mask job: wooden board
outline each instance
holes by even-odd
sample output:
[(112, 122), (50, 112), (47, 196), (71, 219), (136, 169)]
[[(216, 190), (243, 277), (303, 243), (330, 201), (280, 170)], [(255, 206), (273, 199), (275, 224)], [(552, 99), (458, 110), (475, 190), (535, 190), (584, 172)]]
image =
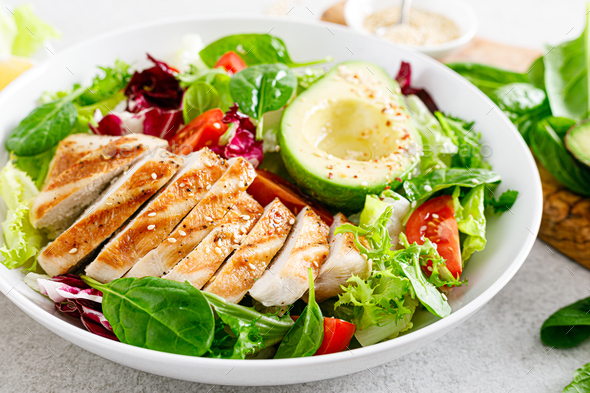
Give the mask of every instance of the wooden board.
[[(541, 227), (538, 235), (543, 241), (584, 266), (590, 269), (590, 198), (582, 197), (568, 190), (562, 185), (544, 168), (537, 162), (542, 182), (544, 203)], [(486, 64), (525, 73), (529, 70), (533, 61), (541, 55), (540, 51), (507, 45), (490, 41), (480, 37), (475, 37), (470, 43), (458, 52), (445, 58), (442, 62), (474, 62)], [(344, 14), (344, 2), (340, 2), (329, 9), (322, 15), (322, 20), (345, 25)]]

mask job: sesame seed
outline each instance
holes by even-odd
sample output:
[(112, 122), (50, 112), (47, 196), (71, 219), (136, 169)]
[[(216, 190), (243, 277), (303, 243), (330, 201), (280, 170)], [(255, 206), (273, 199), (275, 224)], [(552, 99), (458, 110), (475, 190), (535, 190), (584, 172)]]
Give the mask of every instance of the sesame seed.
[(427, 226), (425, 225), (423, 226), (421, 226), (420, 229), (421, 232), (426, 230), (427, 228)]
[(429, 185), (425, 185), (424, 188), (424, 190), (428, 192), (432, 191), (432, 187)]
[(185, 184), (183, 183), (181, 183), (179, 184), (180, 188), (184, 188), (185, 186)]
[(205, 161), (205, 166), (210, 167), (212, 167), (212, 163), (208, 161)]
[(218, 239), (216, 243), (217, 245), (217, 246), (221, 247), (222, 245), (222, 239)]
[(278, 145), (275, 147), (275, 151), (278, 152), (280, 151), (280, 146)]
[(313, 264), (317, 269), (319, 267), (317, 262), (315, 261), (314, 260)]
[(166, 239), (171, 243), (176, 243), (177, 240), (176, 239), (171, 237), (171, 238)]
[(205, 220), (208, 221), (213, 221), (213, 218), (209, 217), (210, 216), (205, 216)]
[(186, 232), (182, 230), (179, 230), (178, 233), (182, 236), (186, 236)]
[(195, 195), (195, 194), (191, 192), (192, 193), (188, 193), (189, 198), (190, 197), (194, 197)]
[(215, 252), (218, 254), (222, 254), (223, 251), (222, 250), (220, 247), (215, 247)]
[(206, 187), (206, 190), (210, 190), (212, 186), (210, 185), (212, 184), (208, 184)]
[(295, 219), (291, 218), (289, 222), (290, 225), (293, 225), (295, 223)]
[(323, 156), (320, 152), (316, 151), (315, 153), (314, 151), (314, 155), (316, 155), (318, 157), (322, 157)]
[(416, 207), (417, 203), (416, 201), (412, 201), (411, 203), (411, 207), (414, 208)]
[(239, 188), (244, 188), (245, 186), (245, 185), (244, 181), (241, 181), (241, 179), (238, 183)]
[(439, 217), (439, 215), (435, 213), (433, 213), (432, 216), (433, 218), (438, 219)]
[(367, 186), (369, 184), (365, 181), (364, 181), (360, 184), (363, 186)]
[(244, 234), (247, 232), (247, 228), (243, 227), (240, 229), (240, 231), (243, 235)]
[(146, 228), (149, 230), (154, 230), (155, 229), (155, 225), (151, 224), (153, 225), (150, 225)]
[(431, 266), (427, 266), (427, 270), (432, 272), (433, 271), (433, 267)]
[(221, 127), (220, 123), (216, 122), (212, 125), (217, 129), (220, 129)]
[(154, 212), (152, 212), (148, 214), (148, 217), (152, 217), (156, 216), (156, 213)]
[(213, 275), (209, 281), (211, 284), (216, 278), (215, 274), (214, 277)]
[(332, 160), (334, 156), (331, 154), (329, 154), (327, 158), (331, 160), (331, 158)]
[(73, 248), (68, 252), (71, 254), (75, 254), (78, 250), (78, 249), (74, 247), (75, 248)]
[(245, 220), (249, 220), (250, 218), (250, 216), (248, 215), (244, 215), (241, 217)]
[(156, 180), (157, 179), (157, 175), (154, 173), (151, 174), (152, 179)]
[(471, 179), (472, 182), (476, 184), (480, 182), (476, 179)]
[(237, 250), (238, 248), (239, 250), (239, 245), (235, 244), (231, 246), (233, 247), (232, 248)]
[(252, 270), (256, 270), (256, 266), (251, 263), (248, 263), (248, 265)]
[(326, 168), (329, 169), (333, 169), (334, 166), (332, 165), (326, 165)]
[(112, 205), (112, 202), (106, 202), (106, 205)]

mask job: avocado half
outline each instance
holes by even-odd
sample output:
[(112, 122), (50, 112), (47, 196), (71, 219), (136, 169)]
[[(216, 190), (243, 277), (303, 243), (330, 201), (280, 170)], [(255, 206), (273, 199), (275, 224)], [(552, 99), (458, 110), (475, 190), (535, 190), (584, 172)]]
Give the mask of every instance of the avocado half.
[(400, 185), (398, 180), (406, 177), (419, 161), (419, 154), (421, 150), (421, 139), (418, 133), (412, 126), (398, 84), (377, 65), (364, 62), (345, 62), (335, 66), (322, 78), (293, 100), (283, 114), (279, 136), (280, 152), (289, 174), (304, 191), (333, 209), (347, 213), (357, 212), (363, 209), (365, 195), (379, 193), (387, 186), (394, 188)]

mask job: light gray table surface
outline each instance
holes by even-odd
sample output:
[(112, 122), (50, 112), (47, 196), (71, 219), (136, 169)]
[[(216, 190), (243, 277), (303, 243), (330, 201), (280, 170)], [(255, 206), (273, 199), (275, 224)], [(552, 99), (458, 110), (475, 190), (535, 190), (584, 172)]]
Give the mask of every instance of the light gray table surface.
[[(396, 361), (359, 373), (326, 381), (280, 387), (246, 388), (205, 385), (175, 380), (145, 373), (113, 363), (81, 349), (50, 332), (27, 316), (2, 295), (0, 299), (0, 392), (51, 392), (90, 391), (155, 392), (159, 391), (234, 392), (274, 391), (281, 392), (375, 391), (382, 392), (558, 392), (571, 381), (573, 370), (590, 361), (590, 341), (570, 350), (551, 349), (540, 342), (539, 329), (543, 321), (558, 308), (590, 295), (590, 272), (538, 241), (521, 269), (507, 286), (476, 315), (438, 341)], [(333, 1), (326, 0), (312, 1), (196, 1), (110, 0), (75, 2), (64, 0), (28, 0), (42, 17), (59, 27), (64, 36), (56, 46), (58, 50), (95, 35), (119, 27), (175, 15), (232, 12), (267, 13), (271, 8), (277, 12), (291, 9), (289, 17), (313, 19), (318, 17)], [(586, 11), (584, 1), (524, 0), (505, 0), (495, 1), (471, 0), (480, 18), (480, 36), (511, 44), (540, 48), (545, 43), (556, 43), (580, 33)], [(0, 5), (14, 6), (21, 2), (15, 0)]]

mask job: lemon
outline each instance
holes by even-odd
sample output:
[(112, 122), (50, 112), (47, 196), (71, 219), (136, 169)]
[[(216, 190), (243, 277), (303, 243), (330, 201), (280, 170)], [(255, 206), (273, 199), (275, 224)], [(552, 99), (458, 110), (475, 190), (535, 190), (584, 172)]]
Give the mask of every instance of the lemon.
[(13, 80), (21, 74), (30, 68), (33, 64), (27, 59), (13, 56), (6, 60), (0, 58), (0, 91)]

